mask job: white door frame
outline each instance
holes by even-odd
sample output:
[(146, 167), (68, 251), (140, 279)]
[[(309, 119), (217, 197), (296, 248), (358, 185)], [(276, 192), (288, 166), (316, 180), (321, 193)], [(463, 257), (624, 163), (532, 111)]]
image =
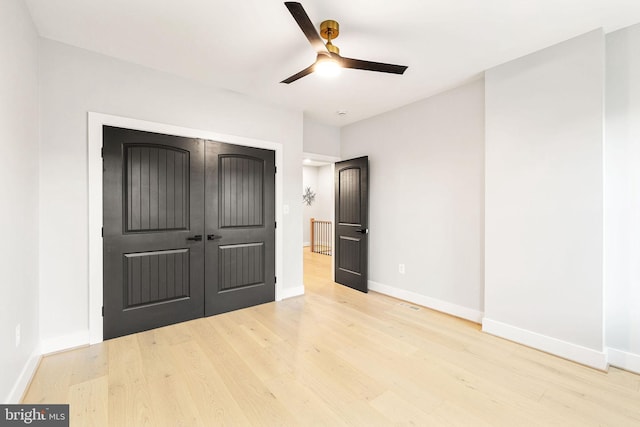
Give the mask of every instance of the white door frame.
[[(103, 320), (102, 316), (103, 296), (103, 245), (102, 238), (103, 216), (103, 191), (102, 178), (103, 168), (101, 150), (103, 145), (101, 128), (105, 125), (186, 137), (207, 139), (225, 143), (267, 149), (275, 151), (275, 163), (277, 168), (275, 188), (275, 211), (276, 222), (282, 224), (283, 164), (283, 146), (279, 143), (224, 134), (111, 115), (88, 112), (88, 214), (89, 218), (88, 233), (89, 271), (88, 275), (89, 289), (89, 340), (91, 345), (103, 341)], [(283, 278), (283, 226), (276, 228), (275, 245), (276, 277)], [(275, 297), (278, 302), (283, 296), (283, 283), (281, 278), (275, 285)]]

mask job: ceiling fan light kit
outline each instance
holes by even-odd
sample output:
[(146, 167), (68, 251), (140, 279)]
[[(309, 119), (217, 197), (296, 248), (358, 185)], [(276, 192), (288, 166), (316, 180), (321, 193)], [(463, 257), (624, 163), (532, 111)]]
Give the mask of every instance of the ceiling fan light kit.
[(340, 63), (332, 58), (323, 55), (319, 55), (314, 65), (314, 72), (323, 77), (334, 77), (340, 74), (342, 68)]
[[(341, 57), (339, 48), (331, 42), (339, 36), (339, 23), (334, 20), (326, 20), (321, 23), (319, 35), (303, 7), (299, 2), (286, 2), (284, 3), (312, 46), (317, 51), (317, 58), (314, 64), (280, 82), (289, 84), (309, 74), (316, 72), (320, 75), (333, 76), (337, 75), (341, 68), (348, 68), (397, 74), (403, 74), (408, 67), (404, 66)], [(323, 38), (328, 41), (326, 43), (321, 39)]]

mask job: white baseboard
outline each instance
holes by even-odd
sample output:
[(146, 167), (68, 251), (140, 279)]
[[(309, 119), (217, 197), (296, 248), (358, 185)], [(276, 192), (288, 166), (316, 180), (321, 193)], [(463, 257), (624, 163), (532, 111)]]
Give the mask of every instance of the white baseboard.
[(303, 242), (303, 247), (310, 247), (310, 242)]
[(486, 318), (482, 321), (482, 330), (487, 333), (519, 343), (545, 352), (601, 370), (607, 370), (607, 355), (602, 352), (527, 330)]
[(640, 374), (640, 355), (627, 352), (611, 348), (608, 348), (607, 351), (608, 359), (608, 363), (613, 366), (635, 373)]
[(305, 290), (304, 286), (297, 286), (299, 287), (290, 288), (286, 288), (282, 290), (282, 294), (278, 296), (277, 300), (279, 301), (285, 299), (294, 297), (302, 295), (304, 295), (305, 291)]
[(85, 330), (63, 336), (46, 339), (41, 341), (41, 353), (45, 355), (74, 348), (89, 345), (90, 341), (90, 334), (88, 330)]
[(41, 359), (41, 355), (37, 348), (30, 357), (22, 370), (5, 403), (10, 404), (19, 404), (27, 389), (36, 371)]
[(368, 281), (368, 286), (370, 290), (377, 292), (413, 303), (438, 311), (468, 320), (477, 323), (481, 323), (483, 316), (482, 312), (455, 304), (430, 297), (405, 290), (393, 287), (372, 281)]

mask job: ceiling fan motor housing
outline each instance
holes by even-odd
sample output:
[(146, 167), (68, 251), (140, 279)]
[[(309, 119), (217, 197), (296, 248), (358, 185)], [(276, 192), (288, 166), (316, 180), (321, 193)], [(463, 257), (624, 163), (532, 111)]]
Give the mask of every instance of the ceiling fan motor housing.
[(339, 23), (334, 20), (326, 20), (321, 23), (320, 28), (320, 36), (327, 40), (326, 47), (329, 52), (339, 55), (339, 48), (332, 44), (331, 40), (337, 38), (339, 34)]
[(321, 37), (329, 41), (338, 37), (339, 35), (339, 23), (334, 20), (324, 20), (320, 25), (320, 33)]

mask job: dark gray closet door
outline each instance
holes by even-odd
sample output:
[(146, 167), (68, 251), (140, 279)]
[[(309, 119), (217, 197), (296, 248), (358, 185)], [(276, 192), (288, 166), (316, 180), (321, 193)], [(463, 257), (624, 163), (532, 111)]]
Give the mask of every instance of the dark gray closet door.
[(335, 219), (336, 223), (335, 242), (335, 281), (363, 292), (368, 292), (368, 156), (335, 163)]
[(205, 316), (208, 316), (275, 300), (275, 152), (273, 151), (221, 143), (208, 143), (206, 150), (206, 228)]
[(104, 170), (103, 174), (104, 230), (103, 236), (104, 260), (103, 288), (104, 306), (104, 338), (107, 339), (204, 316), (204, 140), (172, 136), (105, 126), (103, 130), (103, 152)]

